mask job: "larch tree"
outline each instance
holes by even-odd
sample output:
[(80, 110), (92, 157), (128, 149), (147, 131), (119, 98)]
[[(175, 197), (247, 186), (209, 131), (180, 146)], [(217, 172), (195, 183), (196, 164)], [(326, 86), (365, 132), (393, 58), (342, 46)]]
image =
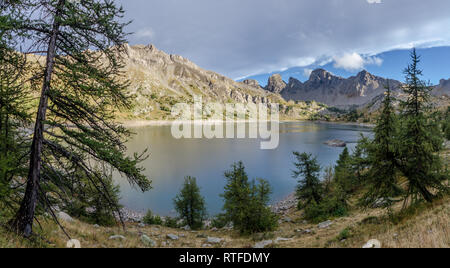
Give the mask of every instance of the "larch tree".
[(298, 184), (296, 194), (300, 201), (304, 201), (304, 205), (308, 205), (314, 202), (317, 204), (321, 202), (322, 198), (323, 188), (319, 178), (321, 169), (320, 165), (317, 163), (317, 159), (310, 154), (305, 153), (293, 152), (294, 156), (296, 157), (296, 161), (294, 164), (296, 168), (293, 172), (293, 178), (298, 180)]
[(30, 124), (30, 109), (31, 93), (26, 83), (25, 73), (29, 70), (25, 55), (18, 52), (13, 48), (15, 44), (11, 34), (12, 14), (5, 12), (9, 9), (4, 2), (0, 14), (0, 208), (1, 214), (9, 215), (15, 212), (20, 201), (20, 196), (22, 188), (21, 178), (26, 176), (29, 148), (29, 140), (23, 130)]
[(403, 90), (407, 97), (401, 104), (401, 129), (399, 137), (399, 159), (398, 167), (408, 179), (408, 187), (405, 200), (410, 197), (414, 201), (422, 198), (429, 202), (433, 201), (434, 195), (433, 190), (445, 190), (448, 188), (442, 183), (448, 176), (444, 171), (443, 164), (438, 152), (437, 145), (443, 145), (442, 133), (430, 117), (430, 92), (433, 88), (426, 82), (421, 80), (422, 72), (419, 68), (420, 58), (414, 48), (411, 54), (411, 64), (404, 70), (405, 76), (405, 83)]
[(174, 199), (175, 208), (178, 213), (183, 220), (186, 225), (195, 230), (203, 227), (203, 222), (207, 216), (205, 204), (205, 201), (200, 192), (200, 189), (197, 184), (196, 178), (190, 177), (189, 176), (185, 178), (183, 187), (178, 195)]
[(391, 198), (399, 194), (402, 190), (398, 185), (398, 178), (400, 173), (396, 165), (398, 142), (398, 120), (393, 103), (393, 99), (391, 89), (389, 85), (387, 85), (381, 113), (377, 119), (376, 127), (374, 129), (374, 139), (371, 141), (366, 141), (363, 145), (367, 151), (370, 167), (366, 176), (366, 182), (368, 186), (368, 191), (360, 201), (364, 206), (369, 207), (382, 198), (383, 204), (387, 207), (392, 206)]
[[(40, 84), (40, 94), (32, 140), (26, 189), (20, 208), (11, 224), (16, 231), (26, 236), (31, 235), (37, 204), (43, 206), (53, 214), (53, 204), (49, 197), (57, 196), (56, 200), (65, 200), (69, 202), (85, 187), (93, 188), (109, 201), (109, 193), (104, 179), (114, 170), (126, 177), (131, 184), (145, 191), (151, 188), (151, 182), (142, 174), (143, 170), (138, 164), (147, 157), (145, 152), (129, 157), (126, 153), (125, 142), (131, 133), (114, 120), (116, 112), (131, 106), (131, 98), (125, 93), (129, 82), (123, 77), (121, 56), (124, 52), (125, 35), (124, 28), (127, 24), (123, 19), (124, 10), (111, 0), (24, 0), (17, 6), (24, 16), (14, 24), (14, 29), (27, 32), (24, 44), (30, 44), (28, 51), (42, 57), (40, 72), (34, 75), (34, 82)], [(83, 187), (71, 187), (81, 180), (88, 181)], [(118, 210), (112, 200), (110, 210)]]

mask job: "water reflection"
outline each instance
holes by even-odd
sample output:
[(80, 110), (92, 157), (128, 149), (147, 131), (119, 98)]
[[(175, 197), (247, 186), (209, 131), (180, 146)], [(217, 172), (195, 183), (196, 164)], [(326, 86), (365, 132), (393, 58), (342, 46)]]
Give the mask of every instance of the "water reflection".
[(150, 158), (144, 163), (146, 170), (145, 174), (153, 180), (153, 189), (147, 193), (143, 193), (133, 188), (123, 179), (116, 175), (115, 179), (121, 188), (122, 204), (132, 209), (142, 211), (149, 209), (161, 215), (173, 215), (173, 198), (177, 193), (182, 185), (183, 179), (187, 175), (196, 177), (207, 203), (209, 213), (213, 215), (220, 211), (222, 204), (222, 200), (219, 195), (223, 192), (225, 181), (223, 174), (235, 161), (243, 160), (250, 178), (265, 178), (271, 183), (274, 189), (273, 200), (279, 200), (294, 191), (296, 182), (292, 177), (293, 160), (292, 151), (308, 152), (317, 156), (320, 164), (324, 167), (334, 164), (343, 148), (332, 148), (323, 144), (326, 140), (339, 139), (350, 142), (349, 148), (353, 149), (361, 133), (370, 136), (370, 129), (358, 126), (305, 122), (289, 122), (280, 124), (280, 143), (278, 148), (274, 150), (260, 150), (260, 139), (174, 139), (171, 135), (170, 126), (152, 126), (131, 129), (137, 135), (127, 144), (130, 153), (139, 152), (148, 147), (151, 154)]

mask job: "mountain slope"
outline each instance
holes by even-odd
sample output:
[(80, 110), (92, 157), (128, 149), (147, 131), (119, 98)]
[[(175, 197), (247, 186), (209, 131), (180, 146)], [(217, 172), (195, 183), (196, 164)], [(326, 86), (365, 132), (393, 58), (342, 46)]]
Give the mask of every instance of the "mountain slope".
[[(214, 72), (205, 70), (188, 60), (180, 56), (167, 54), (152, 45), (139, 45), (133, 46), (125, 45), (126, 52), (123, 56), (124, 64), (124, 71), (131, 84), (129, 92), (136, 96), (136, 105), (131, 114), (125, 114), (124, 117), (154, 120), (162, 119), (167, 120), (173, 119), (170, 114), (170, 107), (176, 103), (192, 103), (194, 96), (201, 96), (204, 102), (235, 103), (279, 103), (282, 114), (289, 114), (297, 119), (305, 119), (302, 113), (292, 114), (292, 107), (288, 111), (288, 104), (277, 91), (271, 92), (264, 90), (255, 80), (247, 80), (243, 82), (238, 82)], [(320, 112), (324, 107), (306, 107), (310, 113)], [(305, 108), (303, 103), (292, 105), (298, 107)]]

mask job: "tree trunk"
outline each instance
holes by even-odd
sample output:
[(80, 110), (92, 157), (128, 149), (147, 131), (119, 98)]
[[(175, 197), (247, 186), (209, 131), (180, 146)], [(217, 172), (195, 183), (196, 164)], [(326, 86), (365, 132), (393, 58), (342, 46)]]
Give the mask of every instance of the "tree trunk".
[(26, 188), (24, 197), (22, 201), (21, 206), (13, 223), (14, 230), (28, 238), (32, 233), (32, 228), (35, 214), (35, 210), (38, 199), (38, 191), (40, 179), (41, 164), (41, 159), (44, 137), (43, 133), (44, 127), (44, 122), (46, 119), (46, 115), (48, 104), (48, 93), (50, 89), (55, 60), (56, 48), (56, 40), (57, 42), (60, 26), (59, 16), (60, 17), (66, 0), (59, 0), (54, 18), (52, 30), (48, 46), (45, 72), (42, 90), (36, 120), (31, 150), (29, 171), (28, 175)]

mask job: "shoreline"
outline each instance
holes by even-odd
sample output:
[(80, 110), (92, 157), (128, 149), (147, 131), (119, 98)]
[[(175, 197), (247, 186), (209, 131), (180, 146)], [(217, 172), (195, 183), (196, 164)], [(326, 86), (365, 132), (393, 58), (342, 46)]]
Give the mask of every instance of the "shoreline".
[[(165, 120), (123, 120), (125, 121), (117, 120), (121, 125), (127, 128), (135, 128), (151, 126), (169, 126), (176, 122), (182, 124), (186, 124), (188, 123), (196, 125), (201, 124), (232, 123), (256, 123), (261, 121), (238, 120), (229, 122), (230, 121), (216, 120), (187, 121)], [(338, 121), (334, 122), (319, 120), (312, 121), (306, 120), (280, 120), (279, 123), (304, 123), (308, 122), (313, 123), (332, 124), (336, 124), (352, 126), (357, 126), (370, 128), (374, 128), (375, 124), (368, 123), (348, 122), (344, 122)], [(271, 122), (269, 120), (261, 122)]]
[[(285, 197), (280, 200), (275, 202), (275, 203), (268, 206), (271, 210), (274, 213), (281, 216), (289, 212), (291, 209), (296, 207), (298, 201), (296, 197), (294, 192)], [(145, 216), (146, 212), (138, 211), (125, 207), (121, 209), (122, 216), (124, 221), (130, 223), (143, 223), (143, 219)], [(212, 219), (211, 217), (206, 221), (211, 221)], [(162, 216), (160, 217), (163, 219), (166, 217)]]

